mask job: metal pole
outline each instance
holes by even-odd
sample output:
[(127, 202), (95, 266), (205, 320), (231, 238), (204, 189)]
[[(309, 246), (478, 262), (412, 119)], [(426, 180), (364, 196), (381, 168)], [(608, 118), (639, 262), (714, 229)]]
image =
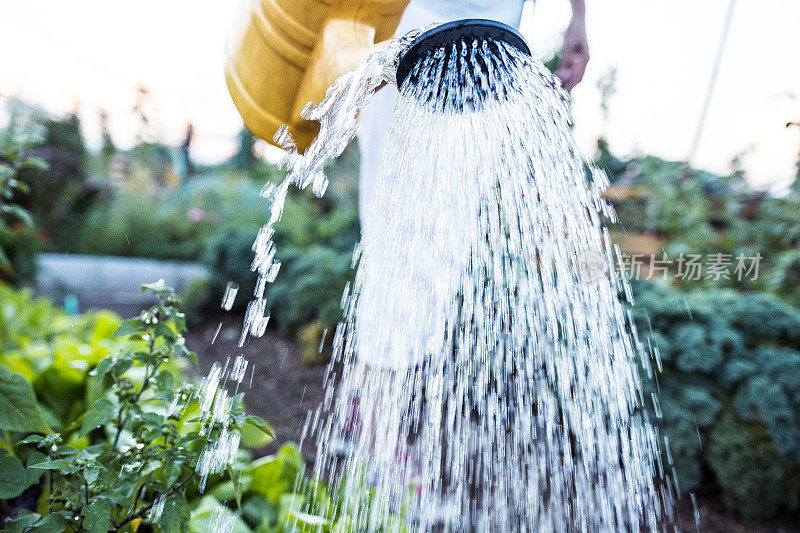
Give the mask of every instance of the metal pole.
[(730, 0), (717, 53), (708, 85), (704, 103), (701, 112), (693, 141), (687, 159), (687, 164), (691, 165), (697, 152), (698, 148), (705, 126), (708, 113), (716, 84), (720, 66), (724, 53), (736, 3), (736, 0)]

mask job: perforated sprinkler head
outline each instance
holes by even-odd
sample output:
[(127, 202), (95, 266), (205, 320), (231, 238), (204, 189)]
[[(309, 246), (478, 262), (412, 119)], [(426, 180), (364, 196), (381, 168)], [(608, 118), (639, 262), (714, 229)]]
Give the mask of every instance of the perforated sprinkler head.
[[(498, 43), (505, 43), (530, 56), (531, 52), (525, 40), (519, 32), (510, 26), (496, 21), (484, 19), (464, 19), (443, 24), (421, 34), (399, 59), (396, 72), (397, 88), (402, 88), (405, 83), (431, 83), (430, 80), (422, 80), (418, 68), (415, 72), (415, 67), (431, 53), (442, 47), (445, 49), (443, 71), (447, 68), (448, 61), (467, 61), (464, 70), (459, 63), (459, 72), (464, 72), (474, 80), (482, 73), (486, 73), (488, 69), (485, 56), (478, 55), (474, 60), (470, 60), (470, 55), (452, 54), (453, 46), (464, 42), (468, 47), (473, 43), (486, 41), (491, 52), (498, 52)], [(448, 89), (440, 87), (433, 87), (433, 92), (439, 96)], [(444, 77), (437, 80), (443, 85)]]

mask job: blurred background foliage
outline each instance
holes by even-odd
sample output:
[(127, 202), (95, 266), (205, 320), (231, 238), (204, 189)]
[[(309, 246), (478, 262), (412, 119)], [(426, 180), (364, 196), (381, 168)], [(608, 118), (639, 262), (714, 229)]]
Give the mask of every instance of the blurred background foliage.
[[(673, 269), (660, 279), (634, 282), (634, 316), (643, 343), (657, 350), (664, 370), (651, 392), (660, 392), (660, 400), (651, 408), (672, 451), (665, 459), (683, 493), (692, 491), (719, 502), (750, 521), (796, 512), (800, 495), (800, 234), (800, 185), (776, 195), (751, 188), (734, 158), (730, 175), (720, 176), (648, 155), (622, 158), (610, 152), (606, 140), (598, 140), (596, 162), (610, 177), (607, 199), (615, 206), (620, 221), (609, 226), (623, 252), (640, 254), (646, 261), (685, 254), (762, 254), (758, 276), (744, 279), (681, 279)], [(1, 275), (11, 285), (31, 285), (35, 278), (35, 256), (38, 251), (142, 257), (201, 262), (208, 267), (209, 277), (192, 283), (183, 294), (188, 319), (194, 326), (219, 320), (221, 297), (229, 281), (241, 286), (236, 308), (243, 309), (254, 286), (251, 245), (259, 228), (268, 218), (268, 205), (258, 194), (266, 181), (279, 182), (284, 172), (254, 154), (255, 139), (243, 128), (235, 155), (220, 164), (207, 167), (190, 160), (189, 144), (171, 148), (147, 138), (130, 150), (117, 149), (107, 133), (100, 151), (86, 150), (78, 116), (54, 117), (19, 101), (9, 104), (10, 124), (0, 133), (4, 177), (26, 185), (10, 192), (7, 200), (31, 213), (30, 225), (10, 217), (0, 228), (0, 246), (9, 260)], [(268, 293), (273, 321), (281, 333), (299, 339), (303, 359), (316, 360), (321, 335), (339, 322), (339, 304), (345, 284), (352, 279), (351, 256), (359, 237), (357, 209), (358, 150), (353, 145), (328, 170), (331, 186), (322, 200), (305, 191), (292, 191), (275, 235), (281, 271)], [(5, 331), (23, 318), (0, 314), (3, 349), (0, 360), (41, 383), (51, 367), (63, 374), (63, 361), (91, 357), (93, 345), (104, 346), (111, 316), (93, 314), (85, 316), (74, 334), (59, 319), (37, 325), (46, 341), (10, 341)], [(0, 291), (0, 305), (37, 310), (42, 304), (7, 286)], [(69, 419), (69, 402), (54, 401), (50, 421), (55, 427)], [(89, 354), (73, 354), (70, 342), (91, 348)], [(82, 393), (79, 384), (66, 392), (77, 402)], [(16, 162), (27, 156), (42, 164), (21, 165)]]

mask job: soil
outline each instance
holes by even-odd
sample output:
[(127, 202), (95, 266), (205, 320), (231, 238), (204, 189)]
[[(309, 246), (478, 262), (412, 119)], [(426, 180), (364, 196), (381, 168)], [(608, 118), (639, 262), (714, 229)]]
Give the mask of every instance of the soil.
[[(322, 386), (326, 364), (311, 365), (305, 364), (299, 359), (297, 344), (292, 340), (270, 332), (259, 338), (250, 338), (242, 348), (238, 347), (241, 321), (228, 320), (208, 323), (201, 327), (192, 329), (187, 336), (187, 346), (197, 354), (200, 365), (199, 370), (193, 370), (199, 375), (205, 375), (215, 361), (223, 365), (229, 357), (231, 361), (239, 354), (244, 354), (251, 367), (247, 371), (244, 401), (248, 413), (260, 416), (272, 426), (276, 439), (262, 450), (256, 450), (259, 455), (274, 453), (282, 443), (300, 441), (302, 428), (308, 412), (315, 410), (322, 400), (324, 392)], [(306, 439), (301, 449), (307, 461), (314, 462), (315, 448), (313, 439)], [(250, 373), (253, 383), (250, 387)]]
[(757, 524), (744, 522), (743, 520), (724, 508), (717, 498), (702, 496), (697, 496), (697, 510), (699, 514), (699, 524), (695, 523), (693, 506), (690, 497), (686, 496), (678, 502), (676, 517), (676, 522), (679, 530), (685, 532), (699, 531), (705, 533), (791, 533), (800, 531), (800, 517), (797, 513), (777, 518)]
[[(305, 364), (300, 360), (297, 344), (292, 340), (273, 333), (257, 339), (251, 339), (241, 348), (237, 347), (241, 323), (228, 319), (224, 322), (215, 321), (190, 331), (186, 345), (197, 353), (200, 363), (198, 375), (207, 373), (214, 361), (225, 364), (226, 360), (242, 352), (254, 368), (252, 387), (245, 389), (245, 402), (249, 413), (255, 414), (267, 420), (274, 429), (277, 439), (262, 450), (256, 450), (257, 455), (274, 453), (282, 443), (299, 442), (302, 428), (308, 412), (316, 408), (323, 398), (322, 384), (326, 366)], [(748, 524), (725, 509), (714, 495), (697, 495), (697, 507), (700, 517), (699, 525), (695, 523), (693, 505), (688, 495), (678, 502), (676, 524), (679, 530), (687, 532), (697, 531), (711, 533), (787, 533), (800, 531), (800, 516), (794, 514), (759, 524)], [(302, 445), (303, 454), (309, 463), (314, 462), (315, 448), (313, 440), (307, 438)]]

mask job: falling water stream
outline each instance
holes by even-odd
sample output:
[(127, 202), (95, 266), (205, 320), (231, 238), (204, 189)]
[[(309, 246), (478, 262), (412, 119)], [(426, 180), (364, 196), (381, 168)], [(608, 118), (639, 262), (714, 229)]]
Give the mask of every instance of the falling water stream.
[[(508, 45), (492, 41), (466, 41), (432, 51), (419, 61), (402, 87), (382, 157), (375, 199), (355, 255), (356, 278), (343, 297), (344, 318), (335, 335), (333, 359), (326, 375), (326, 400), (309, 417), (304, 431), (318, 443), (313, 475), (342, 487), (336, 503), (342, 516), (358, 531), (407, 529), (419, 531), (534, 531), (659, 529), (671, 516), (672, 489), (660, 460), (658, 434), (645, 413), (640, 374), (653, 375), (623, 299), (630, 299), (629, 287), (610, 272), (596, 280), (581, 276), (580, 262), (587, 252), (612, 264), (616, 253), (601, 220), (615, 215), (601, 195), (607, 178), (583, 157), (571, 134), (568, 99), (544, 65)], [(357, 132), (357, 115), (382, 83), (393, 83), (398, 56), (420, 33), (413, 31), (335, 82), (322, 103), (305, 109), (305, 117), (322, 123), (319, 136), (304, 154), (299, 154), (285, 129), (278, 138), (287, 150), (287, 180), (262, 192), (272, 203), (271, 219), (255, 240), (253, 269), (260, 274), (255, 296), (247, 309), (241, 341), (264, 332), (268, 318), (264, 288), (279, 272), (272, 236), (289, 186), (310, 187), (321, 197), (327, 185), (322, 166), (341, 152)], [(210, 450), (210, 467), (217, 468), (229, 456)]]

